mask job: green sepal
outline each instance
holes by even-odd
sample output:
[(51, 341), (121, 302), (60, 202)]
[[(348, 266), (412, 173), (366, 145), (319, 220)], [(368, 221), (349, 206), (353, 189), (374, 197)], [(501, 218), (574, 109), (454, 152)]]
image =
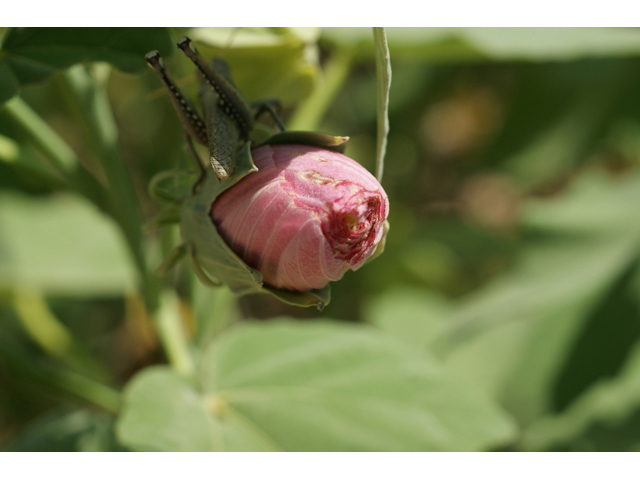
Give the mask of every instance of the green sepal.
[(321, 289), (316, 289), (305, 292), (298, 292), (279, 289), (264, 285), (263, 290), (269, 293), (285, 303), (298, 306), (307, 307), (315, 306), (321, 311), (330, 301), (331, 293), (330, 286), (328, 285)]
[(284, 131), (273, 135), (259, 146), (266, 145), (296, 144), (314, 146), (325, 149), (334, 151), (340, 153), (344, 153), (349, 137), (341, 136), (334, 136), (319, 132), (295, 131)]
[(156, 174), (150, 180), (148, 189), (150, 194), (153, 198), (162, 202), (169, 203), (181, 202), (191, 194), (193, 185), (196, 180), (196, 174), (190, 170), (171, 170), (163, 171)]
[(151, 219), (144, 223), (143, 230), (148, 233), (158, 228), (179, 223), (181, 216), (181, 203), (174, 203), (165, 206)]
[(211, 277), (213, 283), (224, 282), (236, 294), (241, 295), (252, 293), (261, 288), (262, 276), (258, 271), (248, 266), (235, 254), (218, 233), (210, 214), (213, 203), (219, 195), (250, 173), (257, 170), (250, 155), (250, 142), (246, 142), (237, 152), (236, 163), (234, 173), (228, 178), (219, 182), (211, 169), (206, 169), (206, 175), (204, 180), (197, 188), (196, 192), (185, 201), (182, 211), (180, 226), (183, 240), (186, 244), (191, 245), (194, 264)]
[(185, 244), (181, 244), (172, 250), (167, 258), (163, 262), (156, 270), (156, 271), (160, 276), (164, 276), (170, 270), (181, 260), (189, 253), (188, 248)]
[(219, 182), (211, 170), (207, 168), (205, 179), (197, 188), (196, 192), (183, 203), (180, 226), (183, 240), (189, 247), (194, 267), (205, 284), (225, 283), (237, 296), (256, 293), (268, 293), (286, 303), (305, 307), (316, 306), (321, 309), (330, 301), (330, 287), (306, 292), (297, 292), (278, 289), (263, 285), (261, 273), (245, 264), (231, 249), (219, 234), (210, 215), (212, 205), (219, 195), (252, 172), (257, 170), (251, 157), (251, 142), (246, 142), (237, 152), (236, 162), (234, 172), (229, 178)]

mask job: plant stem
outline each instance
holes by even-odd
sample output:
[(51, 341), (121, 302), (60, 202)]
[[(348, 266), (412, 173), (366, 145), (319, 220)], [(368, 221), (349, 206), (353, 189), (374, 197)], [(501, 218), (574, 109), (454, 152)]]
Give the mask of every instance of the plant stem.
[[(81, 67), (74, 67), (67, 72), (63, 90), (80, 123), (84, 126), (86, 136), (99, 159), (109, 186), (113, 215), (124, 233), (134, 260), (139, 272), (146, 309), (154, 319), (158, 334), (169, 361), (177, 371), (187, 376), (193, 375), (194, 367), (188, 339), (181, 322), (178, 300), (174, 292), (167, 290), (160, 299), (160, 280), (148, 267), (144, 247), (142, 227), (142, 217), (135, 189), (118, 144), (118, 131), (109, 102), (106, 88), (85, 69)], [(96, 76), (106, 80), (107, 71), (98, 71)]]
[(374, 27), (373, 30), (375, 49), (377, 86), (377, 141), (376, 164), (375, 176), (380, 183), (382, 180), (384, 165), (384, 159), (387, 147), (387, 139), (389, 131), (389, 121), (388, 117), (389, 101), (389, 95), (392, 73), (391, 69), (390, 56), (387, 39), (386, 32), (383, 27)]
[(324, 69), (324, 79), (323, 84), (312, 93), (297, 109), (289, 121), (287, 126), (291, 130), (308, 130), (312, 131), (317, 130), (320, 123), (341, 89), (349, 73), (355, 54), (352, 49), (344, 49), (339, 51), (330, 59), (327, 62)]
[[(97, 155), (108, 183), (111, 212), (124, 234), (139, 275), (146, 306), (151, 312), (157, 307), (158, 281), (149, 270), (143, 244), (142, 219), (136, 192), (124, 159), (120, 151), (117, 126), (110, 106), (106, 88), (102, 85), (98, 85), (96, 80), (83, 66), (77, 66), (68, 70), (65, 76), (66, 82), (62, 83), (63, 92), (84, 131), (91, 147)], [(103, 78), (109, 72), (100, 72)]]
[(5, 104), (3, 112), (7, 115), (27, 138), (43, 153), (51, 168), (59, 174), (74, 190), (88, 198), (104, 211), (108, 211), (105, 189), (80, 163), (74, 151), (69, 146), (28, 104), (19, 97), (15, 97)]
[(77, 156), (68, 144), (62, 139), (58, 135), (36, 112), (32, 110), (26, 102), (19, 97), (15, 97), (4, 104), (4, 111), (22, 131), (26, 133), (35, 144), (45, 155), (51, 166), (58, 172), (64, 176), (67, 177), (72, 175), (79, 162)]
[(195, 372), (195, 367), (189, 344), (188, 337), (181, 319), (178, 297), (173, 290), (166, 289), (162, 294), (160, 298), (160, 307), (156, 313), (155, 318), (156, 329), (167, 354), (169, 361), (177, 372), (188, 377), (193, 376)]
[(114, 385), (115, 381), (110, 373), (87, 351), (74, 339), (72, 335), (49, 308), (45, 299), (39, 292), (25, 289), (16, 289), (13, 293), (12, 304), (17, 316), (26, 332), (43, 350), (66, 366), (78, 372), (106, 383)]
[(0, 357), (12, 374), (18, 374), (21, 380), (27, 380), (46, 387), (52, 390), (65, 393), (82, 400), (92, 405), (114, 414), (118, 413), (120, 402), (120, 395), (117, 390), (78, 374), (39, 362), (35, 365), (26, 353), (22, 353), (15, 345), (4, 344), (0, 350)]

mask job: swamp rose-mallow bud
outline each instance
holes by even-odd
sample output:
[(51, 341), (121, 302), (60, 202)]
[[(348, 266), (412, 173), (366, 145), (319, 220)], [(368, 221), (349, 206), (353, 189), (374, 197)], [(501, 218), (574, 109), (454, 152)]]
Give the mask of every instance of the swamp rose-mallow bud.
[(266, 145), (252, 151), (252, 158), (259, 170), (248, 175), (217, 198), (212, 207), (211, 216), (222, 238), (245, 263), (261, 272), (265, 284), (278, 288), (296, 291), (324, 288), (328, 282), (339, 280), (348, 269), (356, 270), (374, 253), (384, 234), (384, 225), (389, 209), (388, 198), (378, 181), (361, 165), (340, 153), (306, 145)]

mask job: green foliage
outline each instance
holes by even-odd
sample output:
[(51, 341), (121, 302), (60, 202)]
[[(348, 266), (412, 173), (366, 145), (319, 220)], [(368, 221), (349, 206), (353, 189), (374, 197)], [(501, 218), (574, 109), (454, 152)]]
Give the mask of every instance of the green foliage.
[[(542, 450), (637, 451), (640, 447), (640, 270), (640, 224), (636, 214), (640, 193), (640, 34), (632, 29), (387, 29), (393, 76), (387, 106), (376, 107), (376, 97), (385, 93), (384, 76), (376, 75), (376, 54), (387, 64), (382, 44), (369, 29), (244, 28), (240, 29), (8, 29), (0, 50), (0, 339), (0, 448), (12, 451), (280, 451), (399, 451)], [(193, 101), (197, 90), (193, 66), (175, 52), (172, 39), (189, 34), (205, 57), (221, 55), (229, 62), (234, 80), (249, 100), (280, 97), (284, 122), (291, 129), (326, 131), (336, 147), (374, 171), (380, 118), (390, 118), (383, 185), (390, 199), (390, 230), (383, 255), (333, 285), (331, 302), (322, 313), (284, 304), (269, 294), (236, 297), (229, 288), (205, 287), (179, 259), (190, 252), (178, 249), (160, 277), (154, 271), (183, 240), (175, 227), (197, 174), (186, 158), (181, 127), (156, 76), (144, 64), (145, 52), (158, 48), (177, 83)], [(349, 135), (349, 144), (331, 134)]]
[(159, 28), (136, 29), (132, 28), (18, 28), (9, 30), (2, 40), (2, 47), (0, 51), (0, 102), (4, 102), (19, 93), (20, 87), (45, 80), (59, 70), (81, 62), (106, 61), (127, 72), (138, 72), (145, 67), (144, 54), (153, 48), (170, 48), (170, 40), (166, 29)]
[(275, 320), (266, 325), (246, 324), (222, 336), (204, 352), (197, 385), (163, 367), (141, 373), (126, 390), (122, 416), (118, 426), (120, 442), (131, 448), (174, 451), (249, 450), (327, 451), (378, 450), (386, 451), (477, 450), (499, 445), (507, 441), (514, 431), (510, 420), (477, 392), (456, 380), (427, 355), (395, 341), (375, 330), (320, 321), (307, 325), (285, 320)]
[[(113, 222), (106, 218), (84, 200), (73, 196), (59, 196), (52, 198), (30, 198), (22, 194), (4, 192), (0, 196), (0, 243), (2, 250), (0, 257), (0, 291), (7, 292), (17, 287), (35, 289), (51, 295), (74, 296), (105, 296), (122, 295), (126, 290), (134, 287), (136, 280), (121, 236)], [(42, 232), (46, 232), (44, 239)]]
[[(580, 28), (475, 28), (438, 27), (434, 28), (388, 28), (390, 49), (400, 57), (420, 58), (440, 61), (485, 60), (503, 61), (507, 60), (528, 61), (572, 60), (585, 57), (603, 57), (636, 55), (640, 53), (640, 33), (630, 29)], [(366, 40), (369, 33), (366, 28), (331, 28), (324, 33), (335, 42), (357, 44), (362, 50), (372, 50), (372, 44)]]

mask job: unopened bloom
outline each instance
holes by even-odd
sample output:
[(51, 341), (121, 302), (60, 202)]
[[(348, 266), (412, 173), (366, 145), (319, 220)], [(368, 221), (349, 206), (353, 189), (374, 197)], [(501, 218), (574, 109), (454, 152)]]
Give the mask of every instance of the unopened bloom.
[(250, 174), (220, 195), (212, 206), (211, 215), (219, 233), (232, 250), (248, 265), (261, 273), (265, 284), (276, 288), (299, 291), (324, 288), (328, 282), (340, 279), (348, 269), (356, 270), (374, 253), (384, 234), (384, 225), (389, 209), (388, 198), (378, 181), (361, 165), (340, 153), (307, 145), (266, 145), (250, 152), (258, 171)]

